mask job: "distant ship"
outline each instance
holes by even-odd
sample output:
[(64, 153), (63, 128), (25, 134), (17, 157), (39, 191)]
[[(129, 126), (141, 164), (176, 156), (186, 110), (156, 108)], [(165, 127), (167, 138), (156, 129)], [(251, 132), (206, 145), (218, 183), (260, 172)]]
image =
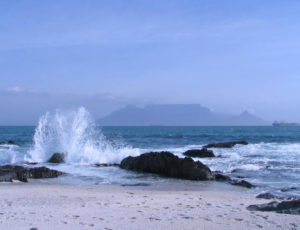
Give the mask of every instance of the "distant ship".
[(275, 121), (272, 125), (273, 126), (277, 126), (277, 127), (279, 126), (288, 127), (286, 126), (291, 127), (296, 126), (300, 126), (300, 124), (298, 123), (293, 123), (279, 122)]

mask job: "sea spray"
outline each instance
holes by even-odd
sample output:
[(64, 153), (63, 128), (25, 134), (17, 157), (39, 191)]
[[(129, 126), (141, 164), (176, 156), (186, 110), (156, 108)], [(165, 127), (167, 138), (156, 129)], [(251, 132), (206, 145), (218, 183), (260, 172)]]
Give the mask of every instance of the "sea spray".
[(28, 153), (25, 160), (37, 162), (44, 162), (48, 160), (54, 152), (66, 153), (66, 163), (78, 163), (82, 164), (105, 163), (117, 163), (125, 157), (129, 155), (137, 155), (139, 151), (121, 143), (112, 145), (101, 132), (100, 128), (95, 123), (88, 111), (85, 108), (81, 107), (76, 110), (57, 110), (53, 113), (48, 112), (40, 118), (38, 125), (36, 128), (33, 140), (34, 145)]
[(20, 159), (18, 159), (18, 156), (21, 154), (18, 154), (19, 147), (14, 145), (0, 145), (0, 164), (12, 164), (16, 163), (20, 161)]

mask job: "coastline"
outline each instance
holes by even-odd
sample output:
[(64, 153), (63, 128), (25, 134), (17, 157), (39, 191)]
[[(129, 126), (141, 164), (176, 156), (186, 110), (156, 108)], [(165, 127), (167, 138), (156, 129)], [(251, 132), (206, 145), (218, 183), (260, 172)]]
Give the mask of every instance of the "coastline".
[(297, 229), (300, 225), (300, 216), (265, 212), (254, 212), (246, 209), (247, 205), (266, 203), (270, 201), (255, 198), (254, 194), (243, 188), (224, 189), (220, 187), (208, 186), (203, 185), (203, 189), (193, 189), (189, 186), (162, 188), (125, 186), (82, 186), (52, 183), (45, 180), (32, 180), (28, 183), (0, 183), (0, 194), (2, 198), (0, 202), (1, 211), (0, 216), (0, 228), (7, 229), (60, 229), (72, 230), (81, 229), (180, 229), (254, 229)]

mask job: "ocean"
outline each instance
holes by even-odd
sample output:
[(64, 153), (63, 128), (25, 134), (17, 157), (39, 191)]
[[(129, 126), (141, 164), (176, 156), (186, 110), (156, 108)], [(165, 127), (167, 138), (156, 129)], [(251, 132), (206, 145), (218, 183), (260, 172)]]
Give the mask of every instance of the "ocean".
[[(187, 181), (166, 178), (155, 175), (131, 172), (114, 167), (95, 167), (96, 163), (118, 163), (127, 156), (134, 156), (151, 151), (169, 151), (181, 157), (183, 152), (190, 149), (197, 149), (208, 143), (243, 140), (248, 141), (249, 145), (237, 145), (230, 149), (212, 149), (218, 157), (214, 158), (193, 159), (199, 160), (215, 171), (220, 171), (233, 178), (237, 178), (246, 180), (257, 186), (253, 191), (257, 192), (268, 191), (284, 196), (300, 196), (300, 127), (172, 127), (158, 126), (136, 127), (100, 127), (83, 107), (76, 110), (50, 112), (41, 117), (37, 126), (0, 126), (0, 142), (14, 141), (19, 145), (0, 145), (0, 165), (13, 164), (26, 165), (30, 162), (38, 162), (38, 165), (44, 165), (51, 168), (61, 170), (68, 173), (67, 175), (46, 181), (58, 183), (73, 183), (81, 185), (93, 185), (98, 186), (110, 184), (115, 185), (133, 185), (139, 183), (153, 185), (170, 183), (185, 184)], [(46, 163), (54, 152), (67, 153), (66, 163), (57, 165)], [(189, 182), (196, 186), (203, 186), (203, 182)]]

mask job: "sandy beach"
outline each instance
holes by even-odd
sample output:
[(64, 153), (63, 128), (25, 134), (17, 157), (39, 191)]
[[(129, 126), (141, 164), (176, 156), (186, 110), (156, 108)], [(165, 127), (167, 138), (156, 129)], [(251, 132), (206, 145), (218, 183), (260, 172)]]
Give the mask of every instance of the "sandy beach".
[(36, 180), (29, 183), (1, 183), (0, 188), (1, 199), (0, 204), (0, 229), (20, 230), (33, 229), (64, 229), (68, 230), (81, 229), (153, 229), (223, 229), (288, 229), (295, 230), (300, 228), (300, 216), (262, 212), (251, 212), (246, 209), (247, 205), (269, 202), (265, 200), (256, 199), (254, 195), (241, 191), (240, 192), (203, 190), (199, 191), (177, 191), (142, 189), (138, 189), (134, 187), (88, 187), (69, 185), (41, 183)]

